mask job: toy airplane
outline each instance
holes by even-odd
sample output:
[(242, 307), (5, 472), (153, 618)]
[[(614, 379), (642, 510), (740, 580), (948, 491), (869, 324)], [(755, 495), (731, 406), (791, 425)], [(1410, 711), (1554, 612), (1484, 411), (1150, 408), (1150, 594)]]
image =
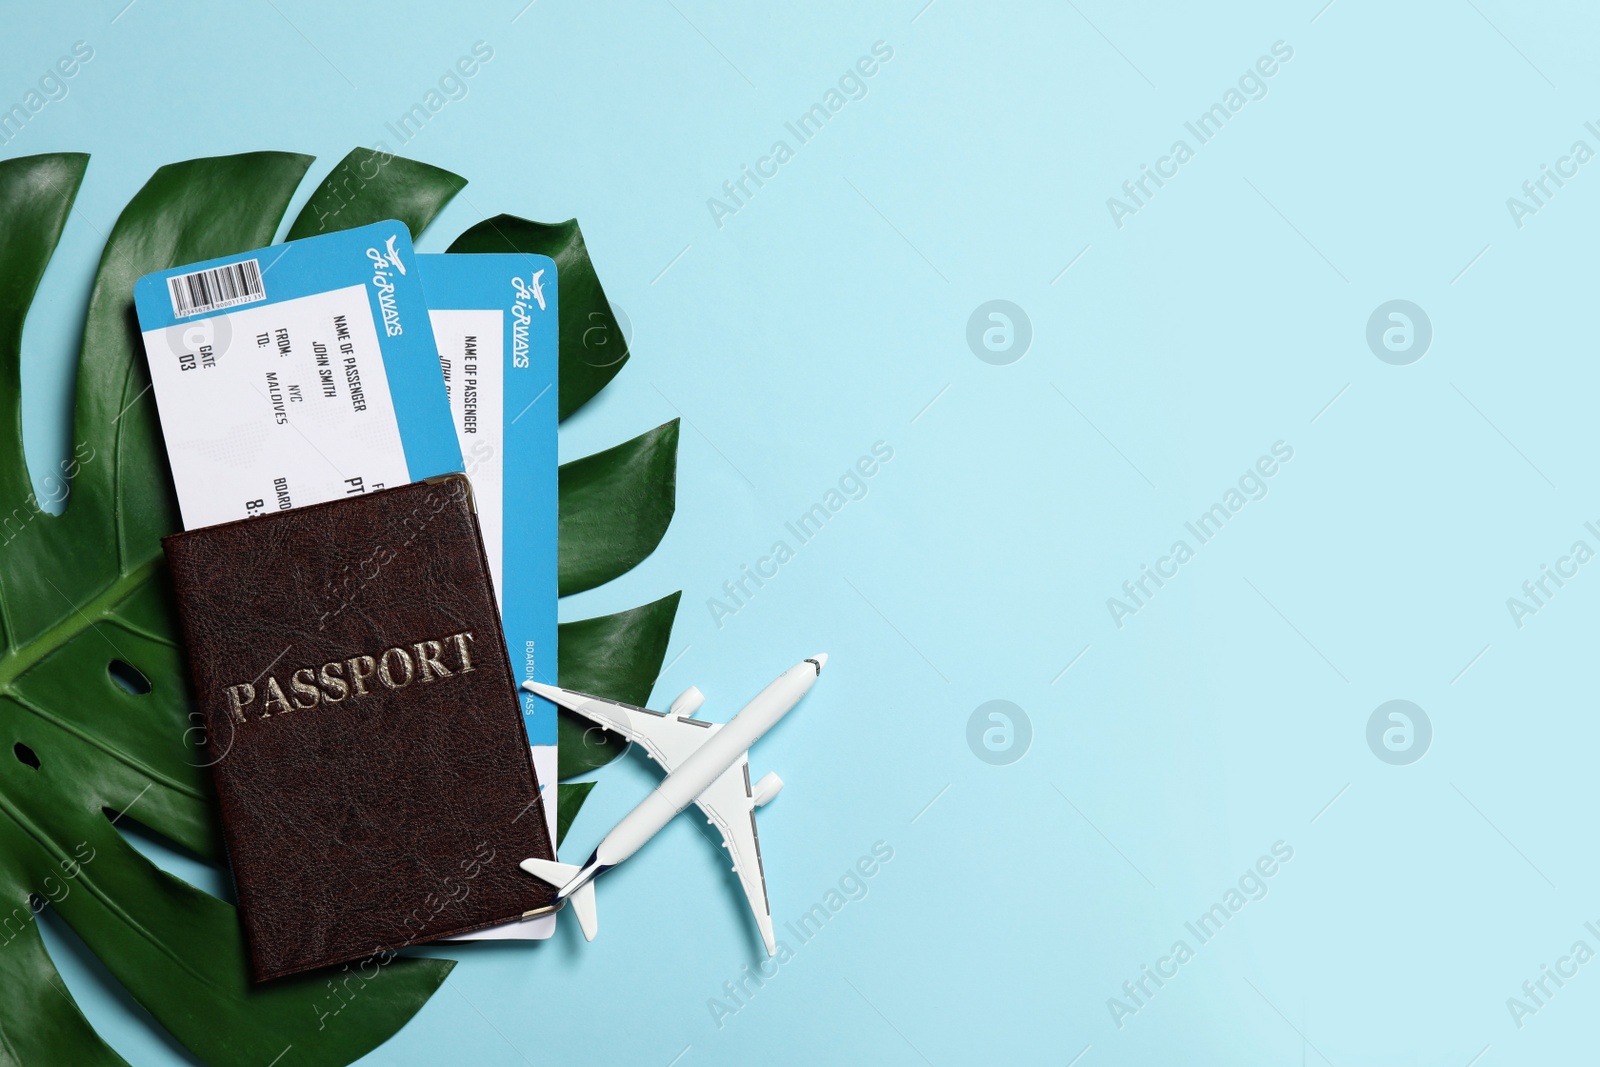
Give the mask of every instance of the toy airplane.
[(749, 747), (791, 710), (816, 681), (829, 657), (821, 653), (785, 671), (725, 724), (713, 724), (692, 717), (705, 698), (691, 686), (662, 713), (529, 681), (522, 686), (639, 744), (667, 773), (659, 786), (608, 832), (582, 867), (533, 858), (522, 861), (520, 868), (558, 889), (557, 900), (570, 902), (586, 939), (592, 941), (598, 928), (593, 880), (631, 856), (693, 801), (722, 834), (770, 956), (776, 949), (753, 808), (767, 804), (784, 785), (776, 773), (768, 773), (752, 787), (747, 760)]

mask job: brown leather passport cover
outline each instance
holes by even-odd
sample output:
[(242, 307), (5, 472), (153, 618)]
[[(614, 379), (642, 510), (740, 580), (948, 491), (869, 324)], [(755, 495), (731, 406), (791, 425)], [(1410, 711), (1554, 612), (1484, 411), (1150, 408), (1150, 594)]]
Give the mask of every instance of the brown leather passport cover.
[(517, 867), (525, 857), (554, 858), (468, 483), (456, 475), (173, 535), (165, 540), (197, 702), (202, 711), (243, 925), (257, 982), (512, 920), (553, 905), (553, 890)]

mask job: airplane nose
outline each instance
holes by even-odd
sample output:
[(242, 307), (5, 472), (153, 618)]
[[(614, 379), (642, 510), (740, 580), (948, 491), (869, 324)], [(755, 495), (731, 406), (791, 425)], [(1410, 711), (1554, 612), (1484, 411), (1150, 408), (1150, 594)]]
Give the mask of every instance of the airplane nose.
[(826, 665), (828, 660), (828, 655), (824, 653), (811, 657), (809, 661), (815, 664), (818, 676)]

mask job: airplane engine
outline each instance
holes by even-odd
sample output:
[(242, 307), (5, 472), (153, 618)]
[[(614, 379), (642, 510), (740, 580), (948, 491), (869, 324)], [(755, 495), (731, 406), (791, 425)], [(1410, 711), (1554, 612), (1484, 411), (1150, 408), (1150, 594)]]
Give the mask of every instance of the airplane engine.
[(686, 717), (692, 717), (703, 704), (705, 699), (703, 693), (696, 687), (691, 686), (678, 696), (669, 707), (669, 714)]
[(753, 790), (753, 801), (756, 806), (763, 806), (768, 803), (778, 795), (784, 784), (781, 778), (774, 772), (769, 772), (756, 783)]

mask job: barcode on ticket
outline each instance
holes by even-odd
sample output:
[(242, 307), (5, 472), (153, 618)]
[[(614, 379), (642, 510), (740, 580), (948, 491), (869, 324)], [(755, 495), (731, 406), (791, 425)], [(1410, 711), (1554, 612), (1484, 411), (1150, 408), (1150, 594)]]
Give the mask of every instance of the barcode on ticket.
[(175, 317), (181, 318), (205, 312), (265, 300), (265, 291), (258, 260), (250, 259), (213, 268), (175, 276), (167, 280)]

